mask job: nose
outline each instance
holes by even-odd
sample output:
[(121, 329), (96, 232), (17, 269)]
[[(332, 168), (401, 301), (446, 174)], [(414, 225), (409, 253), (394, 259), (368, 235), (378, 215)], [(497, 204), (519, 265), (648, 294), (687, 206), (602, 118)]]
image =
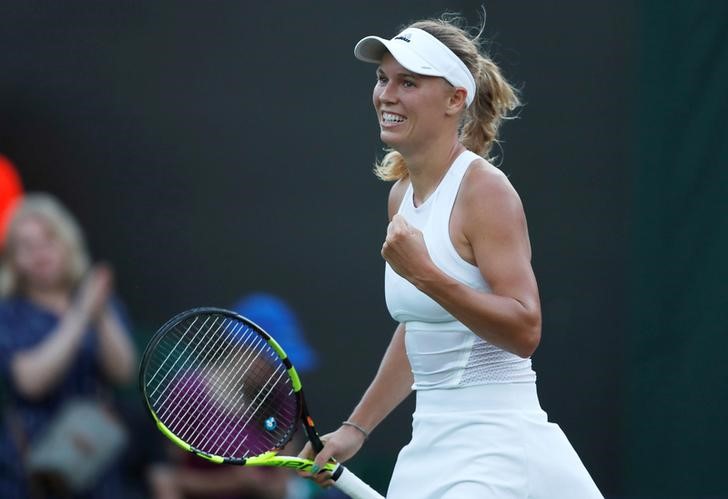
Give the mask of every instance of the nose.
[(378, 100), (382, 103), (388, 104), (395, 103), (397, 100), (396, 85), (390, 80), (383, 86), (378, 86), (378, 91), (377, 96)]

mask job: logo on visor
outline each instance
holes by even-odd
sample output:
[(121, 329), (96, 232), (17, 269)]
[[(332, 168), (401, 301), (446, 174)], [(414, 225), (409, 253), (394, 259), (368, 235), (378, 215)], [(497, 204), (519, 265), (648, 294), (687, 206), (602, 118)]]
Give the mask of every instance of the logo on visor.
[(394, 38), (396, 40), (402, 40), (408, 43), (412, 42), (411, 41), (411, 34), (407, 33), (407, 34), (400, 35)]

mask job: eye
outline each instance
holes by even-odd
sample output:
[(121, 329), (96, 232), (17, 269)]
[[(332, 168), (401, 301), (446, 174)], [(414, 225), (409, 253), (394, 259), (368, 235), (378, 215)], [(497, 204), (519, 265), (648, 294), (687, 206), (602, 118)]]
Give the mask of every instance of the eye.
[(414, 81), (408, 79), (404, 79), (402, 85), (407, 88), (414, 87), (416, 86)]
[(384, 75), (380, 74), (378, 75), (377, 76), (377, 83), (380, 85), (384, 85), (386, 84), (388, 80)]

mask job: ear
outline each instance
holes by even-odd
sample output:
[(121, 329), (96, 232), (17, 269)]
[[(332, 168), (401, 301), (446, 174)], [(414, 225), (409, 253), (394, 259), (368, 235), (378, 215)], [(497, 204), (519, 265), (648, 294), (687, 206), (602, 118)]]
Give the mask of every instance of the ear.
[(453, 91), (448, 100), (446, 114), (451, 115), (455, 115), (460, 113), (466, 106), (467, 91), (463, 88), (458, 87), (453, 89)]

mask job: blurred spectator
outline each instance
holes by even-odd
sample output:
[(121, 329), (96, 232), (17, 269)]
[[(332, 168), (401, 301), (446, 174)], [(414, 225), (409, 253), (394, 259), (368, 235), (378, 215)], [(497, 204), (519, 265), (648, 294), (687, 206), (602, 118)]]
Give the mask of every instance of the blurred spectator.
[[(38, 193), (25, 196), (16, 207), (10, 219), (0, 270), (0, 365), (5, 392), (3, 425), (0, 429), (0, 497), (7, 499), (35, 497), (63, 497), (106, 498), (123, 497), (119, 472), (113, 464), (94, 468), (98, 449), (118, 453), (118, 444), (108, 444), (109, 433), (115, 423), (107, 415), (109, 389), (111, 385), (130, 382), (136, 369), (136, 354), (122, 313), (113, 298), (113, 273), (107, 265), (90, 265), (82, 232), (72, 215), (52, 196)], [(77, 467), (76, 475), (89, 466), (97, 471), (92, 472), (93, 482), (84, 485), (83, 493), (61, 480), (50, 485), (32, 479), (28, 463), (34, 461), (39, 448), (49, 457), (53, 450), (68, 444), (74, 452), (64, 451), (64, 459)], [(91, 400), (91, 418), (78, 421), (70, 402), (84, 400), (86, 415)], [(95, 439), (81, 438), (91, 426), (102, 429)]]
[[(171, 453), (171, 463), (157, 465), (152, 468), (149, 476), (154, 499), (180, 499), (185, 498), (218, 499), (306, 499), (319, 492), (290, 470), (279, 468), (247, 468), (212, 464), (191, 454), (175, 449)], [(317, 354), (306, 342), (299, 322), (292, 308), (283, 300), (270, 294), (254, 293), (239, 300), (233, 310), (256, 323), (273, 336), (283, 347), (299, 373), (309, 372), (317, 366)], [(303, 442), (299, 431), (294, 438), (280, 453), (296, 456)]]
[(257, 292), (245, 296), (236, 303), (232, 310), (252, 321), (274, 337), (283, 348), (298, 372), (302, 374), (313, 371), (318, 366), (318, 358), (316, 353), (307, 343), (298, 319), (294, 311), (283, 299), (268, 293)]

